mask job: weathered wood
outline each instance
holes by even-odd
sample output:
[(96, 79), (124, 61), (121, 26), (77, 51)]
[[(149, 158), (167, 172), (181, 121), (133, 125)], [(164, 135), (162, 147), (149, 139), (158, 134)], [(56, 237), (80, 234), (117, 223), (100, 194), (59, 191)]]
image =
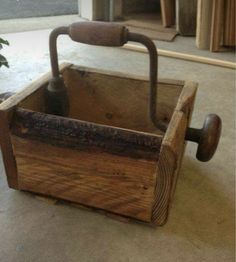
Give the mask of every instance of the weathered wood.
[(161, 0), (160, 2), (161, 6), (161, 10), (163, 26), (165, 27), (169, 27), (175, 24), (175, 1), (173, 0)]
[(181, 95), (179, 97), (178, 102), (176, 106), (176, 110), (184, 112), (187, 117), (190, 118), (191, 118), (191, 114), (193, 107), (197, 90), (198, 84), (195, 82), (190, 81), (186, 81), (183, 88)]
[(39, 193), (68, 200), (103, 209), (127, 216), (134, 217), (144, 221), (150, 222), (153, 197), (154, 191), (156, 162), (139, 160), (132, 158), (119, 156), (105, 153), (87, 152), (58, 147), (36, 141), (37, 140), (24, 139), (13, 135), (12, 138), (18, 168), (19, 184), (19, 189)]
[[(158, 84), (158, 117), (165, 119), (169, 126), (165, 134), (151, 125), (147, 110), (148, 106), (148, 79), (138, 76), (130, 76), (97, 70), (90, 70), (80, 67), (70, 66), (65, 68), (63, 74), (68, 90), (71, 106), (70, 114), (67, 118), (44, 114), (44, 88), (48, 81), (43, 81), (14, 99), (4, 105), (6, 117), (10, 130), (1, 129), (1, 135), (6, 132), (9, 138), (3, 146), (13, 149), (12, 153), (5, 151), (8, 156), (17, 163), (17, 170), (13, 170), (8, 162), (6, 166), (9, 178), (9, 186), (12, 180), (17, 182), (15, 188), (67, 200), (87, 206), (161, 226), (166, 222), (178, 175), (185, 146), (184, 140), (187, 126), (190, 120), (196, 89), (196, 84), (170, 80), (160, 80)], [(0, 119), (1, 125), (4, 120)]]
[(74, 149), (75, 150), (85, 150), (89, 152), (105, 152), (113, 154), (129, 156), (130, 157), (157, 161), (159, 150), (161, 145), (162, 137), (152, 134), (135, 131), (127, 130), (115, 127), (101, 125), (78, 120), (41, 113), (19, 108), (15, 111), (14, 121), (11, 130), (13, 134), (26, 139), (33, 139), (56, 146)]
[[(124, 128), (145, 132), (153, 132), (157, 134), (163, 134), (152, 123), (149, 116), (148, 111), (149, 83), (146, 79), (141, 80), (126, 76), (121, 77), (114, 75), (110, 75), (105, 73), (84, 71), (79, 68), (74, 67), (65, 71), (64, 74), (65, 81), (68, 88), (68, 92), (70, 99), (70, 117), (76, 119)], [(161, 83), (158, 85), (157, 104), (157, 118), (163, 120), (161, 121), (169, 122), (182, 89), (182, 86)]]
[(195, 36), (196, 34), (196, 27), (197, 7), (197, 0), (177, 0), (176, 3), (176, 24), (177, 30), (181, 35), (186, 36)]
[(212, 12), (212, 8), (213, 0), (198, 0), (197, 13), (197, 23), (196, 40), (196, 44), (198, 48), (203, 49), (209, 49), (210, 47), (210, 38), (211, 30)]
[(226, 46), (234, 46), (236, 45), (235, 24), (235, 11), (236, 13), (235, 4), (235, 0), (226, 0), (224, 4), (225, 4), (224, 21), (224, 29), (223, 40), (223, 44)]
[(1, 124), (0, 133), (0, 145), (2, 153), (5, 170), (9, 187), (14, 189), (18, 189), (17, 169), (12, 146), (10, 138), (9, 122), (8, 121), (9, 116), (8, 116), (7, 112), (1, 111), (0, 109), (0, 126)]
[(224, 1), (222, 0), (213, 0), (212, 18), (211, 27), (210, 46), (210, 51), (212, 52), (216, 52), (220, 50), (220, 47), (222, 43), (223, 29), (223, 19)]
[(194, 100), (196, 95), (197, 88), (197, 84), (193, 82), (186, 82), (177, 104), (176, 109), (173, 114), (173, 116), (163, 139), (161, 150), (159, 156), (159, 160), (157, 164), (157, 180), (155, 194), (155, 199), (153, 207), (152, 218), (152, 222), (157, 225), (162, 225), (166, 223), (176, 187), (179, 172), (181, 167), (182, 159), (184, 154), (186, 142), (185, 141), (186, 129), (190, 122), (194, 104)]

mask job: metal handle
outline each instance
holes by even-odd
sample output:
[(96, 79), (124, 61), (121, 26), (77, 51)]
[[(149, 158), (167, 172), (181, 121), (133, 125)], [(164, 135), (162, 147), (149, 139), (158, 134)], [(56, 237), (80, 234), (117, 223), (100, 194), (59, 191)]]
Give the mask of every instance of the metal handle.
[[(61, 80), (58, 63), (57, 44), (56, 44), (58, 36), (65, 34), (70, 36), (73, 41), (84, 43), (91, 45), (110, 46), (122, 46), (129, 41), (137, 42), (143, 44), (147, 48), (149, 52), (150, 62), (150, 82), (149, 105), (149, 114), (152, 121), (155, 126), (161, 130), (165, 131), (167, 127), (161, 120), (157, 121), (156, 102), (157, 104), (157, 85), (158, 73), (157, 69), (158, 60), (158, 56), (156, 47), (152, 40), (147, 37), (143, 35), (129, 32), (127, 28), (121, 25), (111, 23), (101, 22), (79, 22), (71, 24), (69, 27), (60, 27), (53, 30), (50, 35), (50, 55), (52, 71), (53, 76), (54, 80), (54, 85), (51, 85), (50, 90), (54, 89), (54, 93), (52, 94), (52, 98), (56, 96), (55, 90), (62, 90)], [(52, 112), (54, 110), (48, 110)], [(58, 113), (61, 110), (57, 110)]]
[(201, 129), (189, 128), (187, 130), (185, 139), (193, 142), (198, 143), (198, 147), (196, 155), (197, 159), (203, 162), (209, 161), (213, 156), (217, 148), (220, 139), (221, 133), (222, 124), (221, 120), (219, 116), (214, 114), (208, 114)]

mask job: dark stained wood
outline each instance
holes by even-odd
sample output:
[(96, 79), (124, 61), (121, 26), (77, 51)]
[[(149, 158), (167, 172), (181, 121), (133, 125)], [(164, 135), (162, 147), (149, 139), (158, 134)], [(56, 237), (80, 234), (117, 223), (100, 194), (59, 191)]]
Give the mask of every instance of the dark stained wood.
[(226, 46), (234, 46), (236, 45), (235, 18), (235, 11), (236, 13), (235, 4), (235, 0), (225, 0), (225, 6), (224, 11), (225, 9), (224, 16), (224, 27), (223, 44)]
[(186, 36), (195, 36), (196, 34), (196, 29), (197, 9), (197, 0), (177, 0), (176, 4), (177, 14), (177, 23), (176, 21), (177, 30), (181, 35)]
[(14, 189), (18, 189), (18, 180), (16, 163), (14, 155), (10, 137), (9, 122), (9, 118), (11, 113), (3, 111), (0, 111), (0, 127), (1, 125), (0, 132), (0, 143), (5, 169), (6, 174), (9, 187)]
[(86, 150), (90, 152), (108, 152), (112, 154), (124, 155), (136, 158), (140, 158), (149, 160), (158, 160), (158, 155), (162, 140), (161, 136), (154, 135), (146, 133), (136, 132), (115, 127), (105, 126), (87, 122), (51, 115), (49, 115), (20, 108), (18, 108), (15, 113), (14, 120), (11, 130), (13, 134), (23, 138), (35, 139), (51, 145), (70, 148), (80, 150)]
[(223, 29), (223, 23), (224, 5), (224, 1), (222, 0), (213, 0), (212, 18), (211, 25), (210, 47), (210, 49), (211, 52), (215, 52), (220, 51), (221, 43), (222, 45)]

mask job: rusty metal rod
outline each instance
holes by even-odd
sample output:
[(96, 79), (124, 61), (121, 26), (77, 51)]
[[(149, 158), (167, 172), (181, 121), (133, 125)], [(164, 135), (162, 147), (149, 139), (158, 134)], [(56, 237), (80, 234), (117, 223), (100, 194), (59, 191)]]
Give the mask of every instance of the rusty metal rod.
[(150, 63), (149, 68), (150, 74), (149, 72), (150, 82), (149, 103), (149, 114), (152, 121), (155, 126), (161, 130), (165, 132), (167, 128), (167, 125), (161, 121), (157, 119), (157, 108), (156, 110), (158, 97), (157, 95), (158, 81), (157, 82), (158, 76), (158, 53), (155, 45), (151, 39), (143, 35), (134, 33), (129, 33), (128, 36), (128, 40), (130, 41), (137, 42), (142, 44), (147, 48), (149, 55), (150, 60), (149, 58)]
[(49, 39), (50, 58), (51, 63), (52, 73), (53, 77), (59, 77), (60, 74), (58, 62), (57, 42), (57, 39), (59, 35), (67, 35), (68, 33), (68, 27), (59, 27), (55, 29), (51, 32)]

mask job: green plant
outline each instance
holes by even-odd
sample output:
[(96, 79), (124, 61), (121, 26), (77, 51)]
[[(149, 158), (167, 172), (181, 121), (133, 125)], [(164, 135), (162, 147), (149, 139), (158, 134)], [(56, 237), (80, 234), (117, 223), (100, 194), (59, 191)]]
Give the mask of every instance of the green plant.
[[(0, 54), (0, 67), (4, 66), (9, 67), (8, 61), (7, 60), (4, 56)], [(3, 45), (9, 45), (9, 42), (8, 41), (1, 38), (0, 39), (0, 51), (3, 47)]]

